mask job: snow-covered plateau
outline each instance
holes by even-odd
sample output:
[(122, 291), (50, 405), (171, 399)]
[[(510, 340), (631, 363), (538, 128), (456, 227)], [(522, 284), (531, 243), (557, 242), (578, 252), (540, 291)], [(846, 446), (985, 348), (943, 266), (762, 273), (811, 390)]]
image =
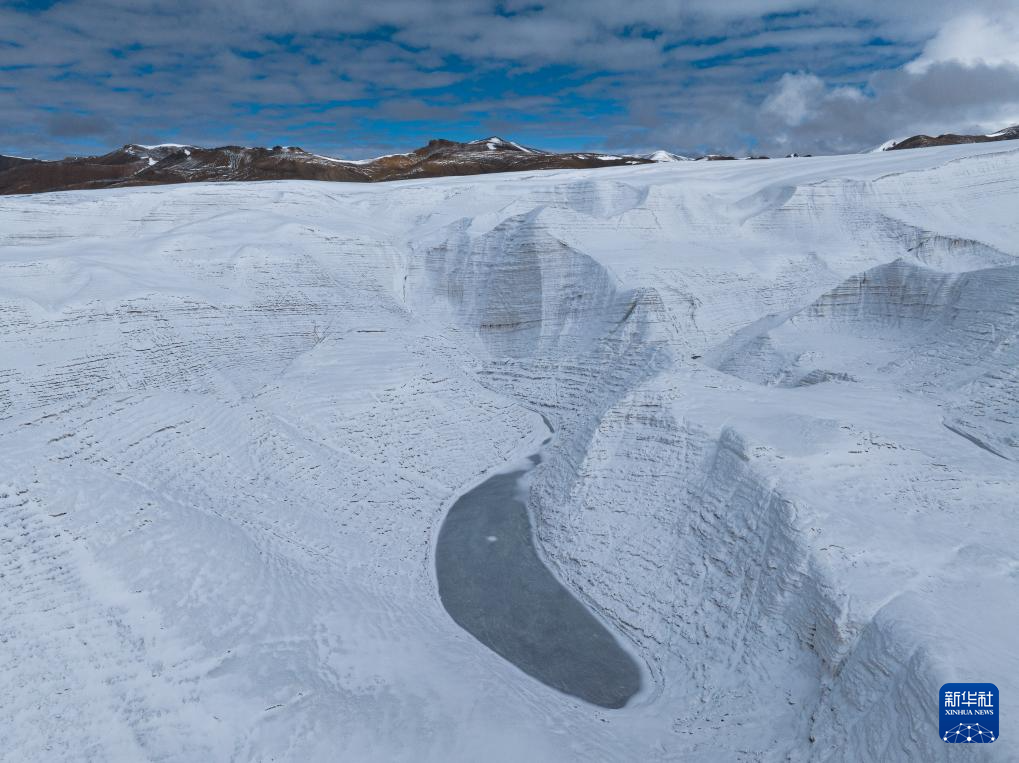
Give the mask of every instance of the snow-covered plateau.
[[(1019, 143), (1005, 142), (834, 157), (743, 162), (691, 162), (359, 184), (295, 181), (196, 184), (0, 197), (0, 758), (12, 761), (842, 761), (955, 760), (960, 750), (938, 739), (938, 687), (949, 681), (995, 682), (1003, 699), (1001, 739), (980, 749), (981, 761), (1019, 759), (1019, 613)], [(542, 450), (526, 493), (537, 546), (546, 564), (636, 658), (643, 687), (622, 709), (600, 708), (539, 683), (475, 639), (448, 616), (436, 591), (435, 544), (445, 513), (464, 492)]]

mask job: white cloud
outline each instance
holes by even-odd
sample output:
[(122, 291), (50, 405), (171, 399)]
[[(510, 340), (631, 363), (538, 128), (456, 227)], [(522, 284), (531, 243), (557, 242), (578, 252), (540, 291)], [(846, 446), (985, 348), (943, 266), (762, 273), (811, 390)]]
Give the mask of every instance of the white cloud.
[(990, 66), (1012, 65), (1019, 66), (1019, 12), (991, 17), (978, 14), (968, 14), (949, 21), (925, 46), (921, 55), (906, 66), (907, 71), (918, 74), (925, 72), (936, 63), (953, 62), (968, 66), (983, 64)]
[(800, 72), (801, 73), (786, 73), (781, 77), (775, 90), (763, 103), (762, 111), (779, 119), (786, 124), (792, 126), (799, 125), (812, 115), (819, 101), (823, 98), (827, 89), (823, 80), (812, 74)]

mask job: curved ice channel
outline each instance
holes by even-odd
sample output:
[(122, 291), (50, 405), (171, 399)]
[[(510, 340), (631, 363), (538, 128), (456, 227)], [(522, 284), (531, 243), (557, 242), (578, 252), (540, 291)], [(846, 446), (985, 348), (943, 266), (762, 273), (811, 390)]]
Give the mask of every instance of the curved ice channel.
[[(530, 520), (519, 483), (529, 469), (492, 476), (457, 499), (441, 526), (436, 549), (436, 568), (440, 599), (453, 620), (492, 650), (534, 678), (558, 690), (606, 708), (621, 708), (641, 687), (640, 669), (631, 655), (623, 649), (606, 627), (547, 569), (535, 550)], [(531, 456), (532, 465), (539, 463), (539, 456)]]

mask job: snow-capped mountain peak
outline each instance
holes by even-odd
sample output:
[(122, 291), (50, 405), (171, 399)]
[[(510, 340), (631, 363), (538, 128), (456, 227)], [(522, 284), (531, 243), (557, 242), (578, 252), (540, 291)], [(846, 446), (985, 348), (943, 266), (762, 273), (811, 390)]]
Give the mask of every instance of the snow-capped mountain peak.
[(669, 162), (692, 161), (691, 157), (686, 156), (663, 150), (658, 150), (640, 156), (653, 162)]

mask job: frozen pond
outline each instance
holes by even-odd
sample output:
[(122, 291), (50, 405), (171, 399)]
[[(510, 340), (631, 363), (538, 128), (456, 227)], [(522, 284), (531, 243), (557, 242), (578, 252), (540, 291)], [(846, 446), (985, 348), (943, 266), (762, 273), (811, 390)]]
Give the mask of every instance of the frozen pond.
[(450, 510), (440, 530), (436, 553), (438, 588), (443, 605), (456, 622), (492, 650), (544, 684), (602, 707), (621, 708), (641, 687), (640, 669), (632, 656), (624, 650), (604, 625), (553, 576), (536, 553), (528, 513), (518, 485), (526, 470), (492, 476), (459, 498)]

